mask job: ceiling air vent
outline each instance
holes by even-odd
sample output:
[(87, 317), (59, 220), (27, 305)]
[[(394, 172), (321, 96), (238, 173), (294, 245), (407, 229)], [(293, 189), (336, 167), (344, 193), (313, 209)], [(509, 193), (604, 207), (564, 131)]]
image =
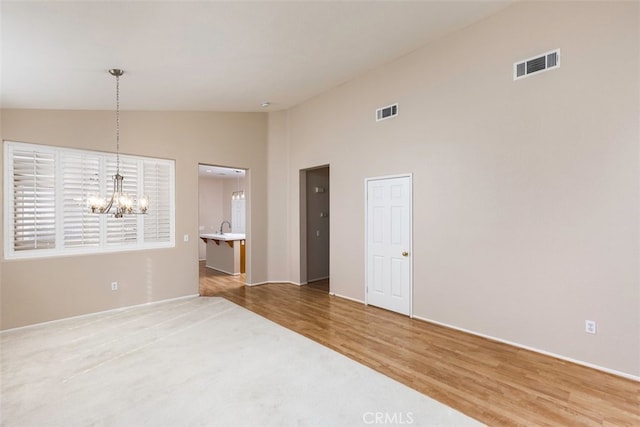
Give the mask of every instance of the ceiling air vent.
[(379, 121), (394, 117), (398, 115), (398, 105), (397, 103), (392, 105), (377, 109), (376, 112), (376, 121)]
[(544, 53), (528, 59), (514, 63), (513, 69), (514, 77), (514, 81), (528, 76), (532, 74), (557, 68), (560, 66), (560, 49), (556, 49), (556, 50)]

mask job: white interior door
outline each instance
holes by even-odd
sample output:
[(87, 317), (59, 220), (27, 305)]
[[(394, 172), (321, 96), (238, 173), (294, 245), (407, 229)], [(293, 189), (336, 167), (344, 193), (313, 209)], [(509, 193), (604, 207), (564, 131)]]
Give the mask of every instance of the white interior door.
[(400, 176), (366, 180), (366, 210), (366, 303), (407, 315), (412, 315), (412, 258), (411, 254), (412, 244), (412, 176)]

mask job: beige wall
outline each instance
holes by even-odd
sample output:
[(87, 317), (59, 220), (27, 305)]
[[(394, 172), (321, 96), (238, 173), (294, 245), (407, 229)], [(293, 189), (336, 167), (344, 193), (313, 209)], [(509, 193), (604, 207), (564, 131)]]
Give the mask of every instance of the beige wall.
[[(1, 325), (4, 329), (82, 314), (198, 293), (198, 163), (234, 165), (250, 169), (249, 194), (254, 196), (249, 207), (263, 213), (266, 209), (266, 152), (267, 118), (266, 114), (246, 114), (185, 112), (121, 112), (121, 147), (122, 153), (176, 159), (176, 248), (149, 250), (103, 255), (72, 256), (33, 260), (1, 261)], [(2, 139), (69, 147), (111, 151), (115, 149), (113, 112), (86, 111), (3, 110), (1, 120)], [(247, 281), (266, 281), (266, 219), (264, 215), (253, 215), (247, 211), (249, 229)], [(119, 281), (120, 290), (110, 291), (110, 282)], [(189, 234), (189, 242), (182, 241), (185, 234)]]
[(267, 253), (268, 261), (268, 276), (271, 281), (301, 283), (299, 279), (293, 272), (298, 271), (299, 263), (294, 255), (299, 253), (299, 243), (294, 232), (297, 223), (293, 218), (298, 218), (298, 213), (295, 208), (291, 206), (290, 193), (298, 183), (290, 178), (291, 170), (289, 158), (290, 150), (289, 146), (287, 112), (269, 113), (268, 124), (268, 149), (267, 153), (268, 179), (268, 237), (267, 241), (268, 249)]
[[(364, 75), (286, 112), (272, 113), (269, 119), (270, 168), (276, 160), (289, 169), (286, 177), (269, 169), (269, 190), (287, 191), (286, 206), (269, 203), (269, 248), (285, 247), (273, 268), (293, 282), (299, 282), (299, 170), (321, 164), (331, 165), (331, 290), (337, 294), (364, 301), (364, 178), (410, 172), (414, 174), (414, 314), (420, 317), (640, 377), (639, 200), (639, 52), (638, 2), (523, 2)], [(512, 63), (555, 48), (563, 50), (560, 69), (513, 82)], [(399, 102), (399, 117), (377, 123), (373, 120), (375, 108)], [(584, 333), (585, 319), (598, 321), (598, 335)]]

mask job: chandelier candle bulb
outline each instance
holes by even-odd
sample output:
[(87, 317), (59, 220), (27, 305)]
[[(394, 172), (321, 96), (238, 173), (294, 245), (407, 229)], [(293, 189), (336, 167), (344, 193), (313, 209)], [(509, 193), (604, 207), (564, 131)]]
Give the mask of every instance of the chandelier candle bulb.
[(132, 201), (130, 197), (126, 193), (121, 195), (120, 200), (120, 207), (127, 213), (131, 213), (132, 209)]
[(138, 204), (138, 208), (142, 213), (146, 213), (148, 209), (149, 203), (148, 198), (145, 196), (143, 196), (139, 198)]
[(106, 206), (106, 200), (98, 195), (92, 195), (88, 197), (88, 203), (90, 210), (91, 208), (92, 213), (99, 213), (103, 212)]

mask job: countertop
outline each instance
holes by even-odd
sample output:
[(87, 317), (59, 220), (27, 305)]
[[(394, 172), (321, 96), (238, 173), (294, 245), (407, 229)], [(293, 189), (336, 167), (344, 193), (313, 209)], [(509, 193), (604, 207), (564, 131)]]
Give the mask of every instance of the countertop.
[(208, 239), (224, 241), (230, 241), (245, 240), (247, 236), (243, 233), (222, 233), (224, 234), (216, 233), (210, 234), (201, 234), (198, 236), (202, 239)]

